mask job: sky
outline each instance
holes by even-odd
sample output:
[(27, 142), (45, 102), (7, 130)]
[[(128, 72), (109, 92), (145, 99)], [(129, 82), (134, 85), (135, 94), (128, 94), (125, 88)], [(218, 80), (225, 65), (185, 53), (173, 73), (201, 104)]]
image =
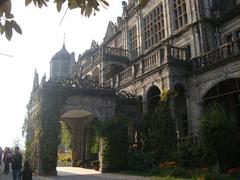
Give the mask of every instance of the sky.
[(12, 0), (12, 11), (18, 24), (21, 26), (23, 32), (22, 36), (13, 31), (13, 36), (11, 41), (6, 40), (5, 35), (0, 35), (0, 53), (11, 55), (13, 57), (4, 56), (0, 54), (0, 136), (0, 146), (4, 148), (5, 146), (13, 147), (14, 141), (19, 140), (23, 149), (24, 147), (24, 139), (22, 136), (22, 128), (25, 116), (27, 111), (26, 106), (30, 98), (33, 82), (33, 76), (36, 67), (40, 80), (45, 72), (49, 79), (50, 64), (49, 63), (53, 55), (61, 49), (64, 41), (64, 33), (65, 35), (65, 45), (69, 53), (74, 52), (76, 57), (90, 47), (92, 40), (96, 40), (100, 45), (106, 32), (107, 26), (110, 20), (116, 23), (117, 16), (122, 16), (122, 0), (108, 0), (110, 5), (107, 9), (102, 7), (98, 13), (94, 16), (87, 18), (81, 15), (79, 9), (68, 11), (60, 26), (60, 23), (67, 7), (63, 6), (62, 11), (58, 13), (54, 3), (50, 2), (48, 7), (44, 7), (40, 9), (31, 4), (25, 8), (24, 0)]

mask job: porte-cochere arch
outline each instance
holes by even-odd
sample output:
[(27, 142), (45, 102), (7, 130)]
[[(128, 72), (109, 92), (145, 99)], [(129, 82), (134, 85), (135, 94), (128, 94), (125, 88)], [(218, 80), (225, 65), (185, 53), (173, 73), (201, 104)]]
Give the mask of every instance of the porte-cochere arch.
[(99, 121), (94, 112), (92, 112), (82, 109), (74, 109), (68, 111), (61, 115), (61, 121), (65, 122), (65, 123), (70, 131), (71, 135), (71, 140), (72, 160), (72, 166), (78, 166), (78, 163), (82, 161), (88, 162), (85, 166), (90, 166), (89, 161), (90, 163), (92, 159), (93, 160), (98, 159), (91, 153), (90, 149), (91, 145), (91, 141), (94, 136), (95, 130), (94, 132), (94, 128), (91, 128), (91, 124), (95, 121)]
[[(29, 158), (33, 163), (39, 174), (46, 175), (56, 175), (57, 156), (59, 140), (60, 126), (60, 120), (65, 121), (72, 129), (75, 134), (73, 141), (77, 142), (74, 147), (75, 152), (73, 152), (73, 166), (79, 159), (88, 158), (89, 154), (87, 150), (88, 144), (86, 138), (87, 131), (83, 130), (93, 120), (105, 121), (113, 119), (118, 113), (124, 114), (131, 119), (138, 118), (137, 105), (136, 97), (128, 93), (120, 92), (110, 88), (98, 86), (95, 82), (85, 79), (80, 79), (76, 76), (75, 78), (57, 82), (42, 80), (41, 85), (35, 83), (30, 101), (27, 107), (28, 109), (28, 123), (27, 134), (31, 134), (35, 136), (27, 136), (26, 140), (27, 144), (27, 150), (29, 153)], [(83, 146), (76, 146), (79, 142)]]

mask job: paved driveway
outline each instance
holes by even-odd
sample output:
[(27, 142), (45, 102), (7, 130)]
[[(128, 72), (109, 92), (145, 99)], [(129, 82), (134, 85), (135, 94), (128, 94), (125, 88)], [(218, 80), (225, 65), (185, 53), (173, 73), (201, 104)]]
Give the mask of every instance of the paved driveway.
[[(138, 176), (131, 176), (116, 174), (107, 173), (101, 174), (98, 171), (80, 168), (66, 167), (57, 167), (58, 175), (57, 177), (49, 177), (35, 176), (34, 175), (33, 180), (149, 180), (149, 178), (142, 177)], [(2, 173), (3, 171), (1, 166), (0, 176), (0, 180), (11, 180), (11, 174), (5, 175)]]

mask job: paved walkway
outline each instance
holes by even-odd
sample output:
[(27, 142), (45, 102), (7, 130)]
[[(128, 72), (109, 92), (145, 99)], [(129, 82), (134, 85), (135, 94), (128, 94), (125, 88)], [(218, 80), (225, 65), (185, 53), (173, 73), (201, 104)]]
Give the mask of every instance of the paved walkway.
[[(49, 177), (35, 176), (34, 175), (33, 180), (148, 180), (151, 178), (147, 178), (138, 176), (132, 176), (116, 174), (106, 173), (102, 174), (97, 171), (93, 170), (80, 168), (68, 167), (57, 167), (58, 175), (57, 177)], [(0, 168), (0, 180), (11, 180), (11, 174), (5, 175), (3, 173), (3, 164)]]

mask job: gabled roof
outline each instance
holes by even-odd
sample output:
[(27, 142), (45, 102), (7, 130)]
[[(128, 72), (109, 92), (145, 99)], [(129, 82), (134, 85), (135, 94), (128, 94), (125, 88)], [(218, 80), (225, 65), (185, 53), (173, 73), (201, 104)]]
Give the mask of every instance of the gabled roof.
[(97, 49), (99, 47), (98, 43), (94, 40), (93, 39), (91, 45), (90, 49)]
[(115, 34), (117, 30), (117, 26), (115, 25), (114, 24), (111, 20), (108, 25), (107, 30), (105, 36), (103, 40), (105, 41), (110, 38)]

